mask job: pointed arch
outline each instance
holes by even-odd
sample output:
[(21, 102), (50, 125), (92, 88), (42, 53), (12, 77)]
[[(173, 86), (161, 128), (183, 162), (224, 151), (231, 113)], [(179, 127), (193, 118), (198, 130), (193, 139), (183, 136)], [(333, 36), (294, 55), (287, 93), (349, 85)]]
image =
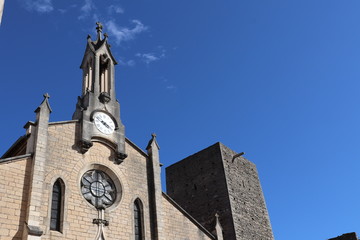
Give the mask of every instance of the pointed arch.
[(87, 92), (93, 92), (93, 80), (94, 82), (93, 75), (93, 60), (91, 56), (89, 57), (87, 57), (86, 60), (81, 67), (83, 70), (83, 91), (82, 95), (86, 95)]
[(50, 225), (50, 230), (52, 230), (62, 232), (63, 219), (64, 211), (64, 201), (65, 185), (62, 179), (58, 178), (54, 183), (53, 185), (52, 192), (51, 210)]
[(90, 56), (89, 61), (87, 65), (88, 73), (87, 86), (87, 90), (93, 92), (93, 61), (91, 57)]
[(134, 236), (135, 240), (144, 240), (144, 229), (143, 210), (143, 205), (140, 199), (138, 197), (134, 202), (133, 210), (134, 212)]

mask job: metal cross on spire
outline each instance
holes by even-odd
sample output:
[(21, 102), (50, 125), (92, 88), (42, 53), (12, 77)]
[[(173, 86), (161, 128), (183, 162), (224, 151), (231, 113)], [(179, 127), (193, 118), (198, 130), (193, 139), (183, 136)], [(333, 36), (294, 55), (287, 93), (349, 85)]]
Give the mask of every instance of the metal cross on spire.
[(98, 40), (99, 39), (101, 38), (101, 34), (103, 26), (101, 23), (102, 22), (96, 22), (97, 27), (96, 27)]
[(49, 99), (50, 97), (51, 96), (47, 93), (43, 94), (43, 95), (45, 99)]
[(97, 28), (96, 26), (97, 32), (102, 32), (102, 30), (103, 26), (102, 26), (101, 22), (96, 22)]

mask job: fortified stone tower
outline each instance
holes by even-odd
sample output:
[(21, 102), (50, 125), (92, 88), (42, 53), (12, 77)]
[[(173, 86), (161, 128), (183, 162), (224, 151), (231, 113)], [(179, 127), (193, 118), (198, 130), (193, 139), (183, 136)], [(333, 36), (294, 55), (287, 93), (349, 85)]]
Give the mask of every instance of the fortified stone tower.
[(224, 239), (231, 240), (274, 240), (273, 235), (266, 206), (255, 165), (237, 153), (220, 143), (217, 143), (166, 168), (167, 192), (176, 202), (193, 216), (198, 221), (210, 231), (214, 232), (216, 221), (213, 216), (218, 213), (218, 218), (222, 227)]

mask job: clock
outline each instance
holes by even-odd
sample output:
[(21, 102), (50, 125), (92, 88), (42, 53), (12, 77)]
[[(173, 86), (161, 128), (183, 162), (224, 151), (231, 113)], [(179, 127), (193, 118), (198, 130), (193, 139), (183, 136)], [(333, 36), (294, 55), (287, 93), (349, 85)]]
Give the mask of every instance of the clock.
[(115, 124), (111, 117), (107, 114), (103, 112), (96, 112), (93, 117), (95, 126), (101, 133), (106, 134), (108, 135), (113, 133), (115, 129)]

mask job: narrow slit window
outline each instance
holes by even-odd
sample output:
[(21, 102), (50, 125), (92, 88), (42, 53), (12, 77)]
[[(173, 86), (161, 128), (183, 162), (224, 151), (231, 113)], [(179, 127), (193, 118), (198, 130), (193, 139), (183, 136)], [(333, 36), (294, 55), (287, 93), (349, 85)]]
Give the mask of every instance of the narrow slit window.
[(109, 69), (110, 67), (110, 63), (108, 57), (104, 55), (103, 54), (100, 58), (100, 77), (99, 75), (100, 83), (100, 90), (101, 94), (103, 92), (109, 93), (110, 91), (110, 73)]
[(50, 226), (50, 230), (59, 231), (60, 233), (61, 229), (62, 221), (63, 201), (64, 186), (62, 183), (61, 179), (59, 179), (54, 183), (52, 193), (51, 212)]
[(134, 203), (134, 226), (135, 236), (135, 240), (143, 240), (143, 217), (142, 208), (140, 200), (136, 200)]

